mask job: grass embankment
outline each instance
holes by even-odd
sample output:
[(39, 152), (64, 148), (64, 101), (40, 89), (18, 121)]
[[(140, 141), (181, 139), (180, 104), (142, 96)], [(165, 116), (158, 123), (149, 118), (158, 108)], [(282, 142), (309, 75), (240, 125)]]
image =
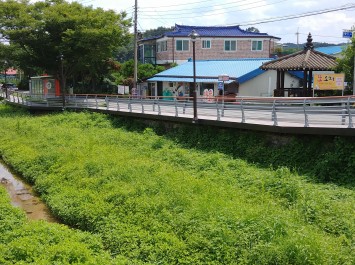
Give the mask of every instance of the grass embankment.
[[(14, 109), (0, 105), (0, 153), (4, 159), (33, 184), (57, 217), (70, 226), (94, 233), (101, 237), (104, 246), (112, 255), (112, 261), (129, 264), (354, 264), (355, 230), (355, 192), (351, 183), (347, 180), (347, 187), (328, 183), (317, 183), (311, 178), (294, 173), (286, 167), (275, 169), (258, 167), (236, 157), (240, 148), (232, 139), (227, 143), (213, 147), (214, 142), (201, 131), (190, 129), (190, 134), (182, 131), (178, 134), (172, 134), (176, 139), (183, 135), (189, 148), (184, 148), (174, 140), (159, 136), (149, 127), (141, 131), (128, 131), (118, 118), (113, 120), (104, 115), (85, 113), (68, 113), (38, 116), (14, 113)], [(258, 150), (259, 141), (242, 144), (248, 147), (243, 156), (252, 159), (252, 155), (260, 162)], [(337, 171), (337, 165), (330, 165), (323, 161), (327, 169), (326, 179), (338, 179), (331, 170)], [(235, 139), (240, 141), (249, 137), (235, 134)], [(341, 151), (342, 139), (337, 139), (336, 144)], [(278, 163), (286, 161), (280, 152)], [(12, 238), (0, 236), (2, 243)], [(263, 148), (262, 155), (268, 155), (267, 147)], [(355, 146), (344, 145), (349, 150)], [(352, 171), (343, 165), (344, 171)], [(202, 149), (192, 149), (195, 145)], [(270, 157), (265, 157), (266, 165)]]

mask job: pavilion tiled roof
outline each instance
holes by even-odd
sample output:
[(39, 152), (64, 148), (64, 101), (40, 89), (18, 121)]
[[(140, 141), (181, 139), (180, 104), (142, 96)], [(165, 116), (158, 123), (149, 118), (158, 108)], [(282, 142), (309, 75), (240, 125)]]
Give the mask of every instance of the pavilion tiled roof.
[(280, 58), (263, 64), (260, 68), (264, 70), (279, 70), (288, 71), (293, 70), (297, 71), (304, 70), (320, 71), (333, 70), (337, 65), (336, 57), (317, 51), (315, 51), (313, 46), (312, 41), (311, 35), (308, 36), (306, 47), (305, 45), (304, 50)]

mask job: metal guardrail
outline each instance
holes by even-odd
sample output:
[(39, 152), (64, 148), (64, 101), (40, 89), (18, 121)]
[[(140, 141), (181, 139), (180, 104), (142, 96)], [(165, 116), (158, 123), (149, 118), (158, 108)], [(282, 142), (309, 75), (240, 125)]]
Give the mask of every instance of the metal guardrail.
[[(258, 98), (236, 97), (232, 102), (230, 98), (218, 98), (212, 99), (198, 98), (197, 104), (198, 118), (201, 119), (276, 126), (295, 127), (313, 127), (336, 128), (354, 128), (353, 118), (355, 114), (355, 96), (343, 96), (345, 97), (301, 98)], [(43, 98), (43, 97), (19, 92), (15, 92), (8, 95), (7, 101), (18, 104), (29, 106), (33, 108), (76, 109), (97, 109), (111, 111), (158, 115), (189, 118), (193, 118), (193, 103), (192, 98), (188, 97), (183, 98), (161, 97), (147, 97), (143, 98), (114, 95), (104, 95), (80, 94), (67, 95), (63, 105), (63, 97), (59, 97)], [(5, 97), (4, 92), (0, 92), (0, 96)]]

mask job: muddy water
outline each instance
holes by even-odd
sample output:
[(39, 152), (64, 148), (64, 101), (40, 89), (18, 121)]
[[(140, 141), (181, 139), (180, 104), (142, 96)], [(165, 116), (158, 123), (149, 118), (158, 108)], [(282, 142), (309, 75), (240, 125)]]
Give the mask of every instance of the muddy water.
[(16, 207), (23, 209), (30, 220), (45, 220), (51, 222), (57, 222), (57, 220), (51, 215), (49, 210), (45, 204), (36, 196), (31, 187), (31, 186), (21, 181), (19, 177), (10, 172), (9, 167), (8, 169), (0, 159), (0, 185), (4, 186), (8, 192), (11, 199), (11, 203)]

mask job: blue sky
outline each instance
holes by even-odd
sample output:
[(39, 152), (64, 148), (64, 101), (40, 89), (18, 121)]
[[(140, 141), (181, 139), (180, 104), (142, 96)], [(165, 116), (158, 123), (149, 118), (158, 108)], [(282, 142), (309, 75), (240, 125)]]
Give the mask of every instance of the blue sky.
[[(348, 41), (341, 36), (344, 29), (351, 29), (355, 24), (355, 3), (350, 0), (317, 0), (207, 0), (138, 0), (138, 30), (143, 31), (161, 26), (170, 27), (176, 24), (216, 26), (223, 25), (240, 25), (244, 29), (251, 26), (258, 28), (262, 32), (281, 38), (281, 43), (292, 42), (297, 44), (297, 35), (299, 43), (304, 43), (309, 32), (311, 33), (315, 42), (320, 42), (337, 43)], [(126, 11), (131, 17), (133, 13), (134, 0), (76, 0), (85, 5), (90, 5), (118, 11)], [(310, 12), (314, 13), (346, 7), (350, 5), (354, 6), (353, 8), (287, 20), (282, 20), (285, 16), (303, 15)], [(260, 23), (270, 19), (281, 20), (269, 23)]]

